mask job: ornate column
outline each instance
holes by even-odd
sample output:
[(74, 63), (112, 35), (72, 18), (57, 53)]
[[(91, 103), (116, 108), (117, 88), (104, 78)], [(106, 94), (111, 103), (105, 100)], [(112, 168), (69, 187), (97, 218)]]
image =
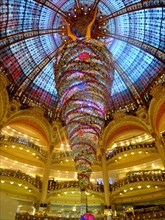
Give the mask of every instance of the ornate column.
[(105, 200), (105, 204), (108, 208), (110, 205), (109, 190), (109, 181), (108, 170), (106, 157), (106, 153), (104, 149), (101, 149), (101, 157), (102, 161), (101, 159), (102, 165), (103, 178), (104, 186), (104, 194)]
[(53, 152), (52, 147), (49, 153), (48, 151), (47, 159), (44, 170), (43, 175), (42, 187), (41, 191), (40, 200), (40, 205), (41, 203), (44, 204), (46, 203), (47, 196), (48, 186), (49, 176), (51, 168), (52, 150)]
[(162, 137), (161, 137), (157, 134), (154, 132), (152, 132), (152, 136), (155, 140), (155, 143), (160, 157), (164, 167), (165, 167), (165, 148), (164, 144), (162, 140)]
[(0, 123), (0, 133), (3, 127), (2, 123), (1, 125)]
[(152, 99), (150, 103), (149, 113), (149, 117), (151, 122), (151, 134), (152, 136), (155, 140), (155, 142), (159, 155), (164, 166), (165, 168), (165, 145), (161, 135), (161, 131), (163, 130), (164, 126), (164, 115), (165, 101), (164, 97), (165, 91), (165, 85), (163, 84), (159, 84), (152, 89), (150, 93), (153, 98)]
[(81, 216), (85, 214), (86, 212), (87, 214), (87, 195), (85, 191), (81, 191), (81, 200), (80, 213)]

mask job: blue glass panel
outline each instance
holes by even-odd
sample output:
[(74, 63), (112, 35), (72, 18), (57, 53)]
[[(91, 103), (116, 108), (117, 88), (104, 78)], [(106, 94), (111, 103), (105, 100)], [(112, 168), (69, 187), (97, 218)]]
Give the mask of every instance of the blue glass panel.
[(23, 25), (24, 31), (35, 30), (37, 30), (39, 26), (39, 22), (40, 16), (42, 5), (35, 3), (35, 1), (28, 1), (26, 4), (26, 9), (24, 13), (24, 18)]
[(39, 37), (39, 39), (42, 45), (42, 47), (44, 50), (46, 54), (50, 54), (52, 51), (56, 49), (56, 45), (55, 47), (53, 36), (50, 34), (46, 34), (48, 35), (43, 35)]
[(135, 83), (134, 81), (135, 86), (141, 94), (144, 90), (145, 92), (146, 85), (147, 87), (149, 80), (150, 82), (153, 81), (155, 78), (156, 80), (157, 75), (162, 71), (163, 71), (164, 64), (160, 61), (154, 58), (150, 64), (149, 64), (147, 68), (146, 67), (144, 64), (144, 62), (141, 64), (143, 65), (142, 68), (146, 68), (145, 69), (141, 75)]
[(4, 0), (2, 4), (1, 2), (1, 9), (0, 24), (0, 30), (1, 28), (0, 33), (0, 38), (2, 38), (6, 36), (6, 32), (5, 29), (7, 25), (7, 22), (8, 16), (6, 12), (7, 12), (7, 0), (5, 2)]
[(124, 15), (119, 16), (115, 18), (116, 28), (116, 34), (123, 35), (121, 36), (125, 35), (123, 36), (129, 36), (130, 30), (129, 16), (128, 14), (124, 14)]
[(159, 49), (163, 51), (165, 51), (165, 8), (161, 9), (163, 10), (161, 22), (160, 35), (160, 42)]
[(46, 56), (46, 55), (41, 42), (38, 37), (34, 37), (36, 38), (32, 38), (25, 40), (25, 42), (28, 48), (28, 53), (30, 53), (34, 60), (34, 61), (36, 64), (37, 66)]
[(111, 14), (111, 7), (110, 9), (109, 5), (105, 4), (104, 3), (100, 1), (99, 6), (102, 10), (101, 11), (104, 15), (108, 15)]
[(123, 8), (124, 8), (125, 5), (124, 5), (123, 1), (119, 0), (114, 0), (116, 1), (106, 1), (107, 6), (111, 9), (111, 12), (114, 12)]
[(10, 35), (17, 33), (18, 33), (23, 30), (22, 26), (24, 18), (24, 13), (25, 1), (22, 1), (20, 4), (19, 1), (17, 1), (11, 0), (10, 4), (8, 6), (8, 18), (9, 20), (7, 30), (7, 34)]
[(62, 45), (62, 37), (57, 33), (53, 34), (53, 35), (55, 46), (56, 47), (58, 48), (59, 47)]
[(107, 27), (110, 33), (115, 34), (116, 33), (115, 20), (113, 19), (109, 19), (108, 23), (106, 27)]
[(144, 17), (145, 15), (144, 10), (140, 10), (140, 11), (129, 13), (130, 23), (130, 30), (129, 37), (132, 38), (136, 39), (140, 41), (143, 41), (144, 37), (145, 21)]
[(128, 44), (127, 45), (121, 55), (118, 59), (118, 62), (123, 70), (127, 73), (128, 77), (130, 78), (132, 82), (135, 82), (140, 76), (147, 68), (154, 58), (153, 56), (138, 48), (132, 45)]
[(138, 0), (123, 0), (123, 1), (126, 7), (127, 6), (133, 4), (137, 2), (142, 2)]
[(116, 70), (115, 71), (114, 76), (114, 80), (112, 86), (112, 90), (111, 94), (112, 96), (123, 91), (127, 89), (127, 88), (123, 81)]
[(118, 109), (125, 105), (126, 105), (132, 100), (132, 96), (129, 90), (127, 89), (128, 90), (123, 90), (122, 93), (118, 93), (112, 96), (111, 96), (110, 101), (111, 105), (110, 103), (110, 109), (113, 110)]
[(31, 72), (35, 65), (36, 65), (31, 55), (30, 54), (28, 49), (24, 41), (23, 41), (16, 43), (10, 46), (10, 48), (13, 54), (15, 54), (17, 60), (22, 68), (23, 72), (24, 72), (26, 76), (27, 75)]
[(115, 60), (117, 60), (121, 53), (125, 50), (125, 46), (128, 44), (124, 42), (116, 39), (114, 39), (113, 44), (109, 47), (108, 47), (112, 53)]
[(155, 47), (159, 47), (160, 39), (160, 32), (162, 16), (162, 8), (153, 8), (151, 9), (145, 9), (145, 35), (144, 42), (145, 42)]
[(0, 56), (4, 63), (5, 63), (6, 69), (7, 67), (9, 71), (8, 74), (9, 75), (11, 79), (15, 81), (17, 86), (19, 86), (22, 80), (24, 80), (26, 77), (27, 76), (23, 74), (22, 69), (17, 60), (15, 57), (16, 56), (11, 55), (12, 52), (11, 52), (10, 48), (6, 47), (1, 50), (0, 51)]
[[(45, 6), (46, 7), (42, 7), (40, 15), (39, 28), (40, 29), (48, 29), (53, 27), (54, 23), (55, 15), (56, 13), (52, 10), (50, 9)], [(58, 23), (57, 27), (59, 25)]]
[[(131, 91), (131, 83), (133, 83), (139, 94), (145, 91), (150, 82), (154, 80), (162, 70), (163, 66), (163, 63), (142, 49), (122, 41), (114, 38), (112, 42), (107, 45), (117, 62), (124, 72), (122, 76), (115, 70), (115, 78), (112, 87), (112, 96), (111, 101), (113, 105), (118, 107), (132, 100)], [(25, 39), (19, 42), (15, 43), (0, 50), (0, 56), (6, 67), (9, 68), (9, 74), (16, 86), (20, 86), (21, 84), (32, 71), (41, 63), (44, 65), (44, 59), (47, 57), (62, 44), (63, 39), (59, 34), (55, 33), (53, 34), (47, 34)], [(53, 30), (61, 26), (61, 16), (48, 7), (33, 0), (2, 0), (1, 8), (0, 27), (1, 27), (0, 38), (4, 38), (8, 36), (29, 31), (48, 29)], [(110, 33), (119, 35), (143, 42), (147, 45), (151, 45), (165, 52), (165, 9), (162, 7), (157, 7), (153, 8), (143, 9), (133, 11), (116, 17), (109, 20), (107, 26)], [(27, 95), (33, 96), (37, 99), (39, 98), (44, 102), (45, 98), (47, 103), (54, 104), (56, 94), (53, 69), (53, 58), (43, 69), (35, 74), (39, 74), (30, 87), (30, 90), (26, 91)], [(99, 2), (99, 8), (102, 13), (108, 15), (121, 9), (123, 9), (127, 6), (142, 1), (134, 0), (119, 0), (113, 1), (103, 0)], [(49, 1), (61, 8), (62, 10), (67, 11), (73, 7), (75, 1), (59, 0), (51, 0)], [(92, 0), (80, 0), (82, 4), (91, 5), (94, 1)], [(32, 94), (27, 93), (32, 90)], [(3, 40), (7, 43), (8, 39)], [(0, 45), (3, 46), (3, 42)]]
[(57, 94), (57, 92), (55, 88), (54, 73), (53, 67), (54, 63), (52, 59), (44, 68), (36, 78), (34, 81), (34, 85), (35, 84), (49, 93), (56, 96)]
[(58, 6), (59, 7), (60, 7), (68, 1), (66, 0), (49, 0), (50, 2)]

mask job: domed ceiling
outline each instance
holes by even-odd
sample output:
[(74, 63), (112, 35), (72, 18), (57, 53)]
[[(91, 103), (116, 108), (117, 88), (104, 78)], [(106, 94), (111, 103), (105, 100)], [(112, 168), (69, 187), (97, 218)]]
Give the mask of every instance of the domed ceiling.
[(67, 16), (72, 22), (77, 22), (77, 29), (81, 26), (78, 22), (82, 14), (87, 16), (92, 12), (94, 8), (98, 7), (97, 15), (92, 36), (92, 37), (104, 42), (112, 54), (115, 62), (115, 68), (114, 81), (112, 87), (112, 94), (110, 102), (109, 111), (112, 112), (120, 108), (125, 108), (128, 112), (130, 109), (134, 110), (140, 105), (147, 105), (149, 88), (151, 88), (157, 80), (164, 76), (162, 74), (165, 64), (165, 2), (162, 0), (149, 1), (127, 0), (102, 0), (100, 1), (94, 0), (14, 0), (2, 0), (1, 9), (1, 15), (0, 50), (1, 64), (8, 70), (6, 73), (10, 83), (8, 88), (10, 97), (18, 97), (25, 106), (37, 104), (42, 106), (50, 117), (57, 111), (58, 95), (54, 78), (55, 58), (54, 58), (58, 48), (68, 40), (66, 24), (62, 18)]

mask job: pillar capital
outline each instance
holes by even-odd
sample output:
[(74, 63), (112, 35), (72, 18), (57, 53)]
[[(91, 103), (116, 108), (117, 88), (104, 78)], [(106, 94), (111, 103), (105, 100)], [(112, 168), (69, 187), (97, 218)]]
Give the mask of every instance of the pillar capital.
[(104, 186), (104, 192), (105, 202), (105, 206), (109, 207), (110, 205), (109, 190), (109, 183), (108, 168), (107, 166), (106, 153), (104, 148), (101, 153), (102, 155), (101, 159), (102, 165), (103, 178)]

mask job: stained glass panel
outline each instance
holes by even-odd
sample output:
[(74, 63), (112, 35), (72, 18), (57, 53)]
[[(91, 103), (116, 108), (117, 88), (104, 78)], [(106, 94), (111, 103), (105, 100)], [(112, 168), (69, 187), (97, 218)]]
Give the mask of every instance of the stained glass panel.
[[(62, 36), (55, 32), (56, 29), (60, 30), (62, 20), (61, 15), (57, 13), (58, 7), (62, 10), (66, 12), (73, 8), (75, 1), (71, 0), (67, 1), (63, 0), (37, 1), (31, 0), (2, 0), (1, 9), (0, 25), (1, 29), (0, 36), (0, 55), (4, 65), (8, 68), (11, 81), (13, 86), (20, 87), (25, 80), (27, 83), (26, 95), (29, 95), (38, 101), (45, 102), (50, 105), (58, 99), (54, 79), (54, 62), (55, 50), (63, 43), (67, 36)], [(98, 6), (103, 15), (108, 16), (106, 25), (102, 24), (108, 29), (110, 36), (101, 40), (109, 43), (106, 45), (111, 52), (120, 70), (115, 69), (115, 78), (112, 87), (112, 93), (111, 102), (114, 106), (118, 107), (132, 101), (136, 92), (140, 95), (147, 90), (149, 84), (155, 80), (162, 70), (164, 65), (163, 62), (165, 55), (165, 10), (160, 3), (160, 1), (156, 1), (120, 0), (113, 1), (103, 0), (99, 2)], [(80, 4), (84, 4), (84, 11), (88, 6), (94, 2), (93, 0), (88, 1), (82, 0)], [(54, 8), (49, 8), (50, 4), (55, 4)], [(34, 82), (28, 86), (30, 81)], [(41, 32), (44, 29), (45, 33)]]

